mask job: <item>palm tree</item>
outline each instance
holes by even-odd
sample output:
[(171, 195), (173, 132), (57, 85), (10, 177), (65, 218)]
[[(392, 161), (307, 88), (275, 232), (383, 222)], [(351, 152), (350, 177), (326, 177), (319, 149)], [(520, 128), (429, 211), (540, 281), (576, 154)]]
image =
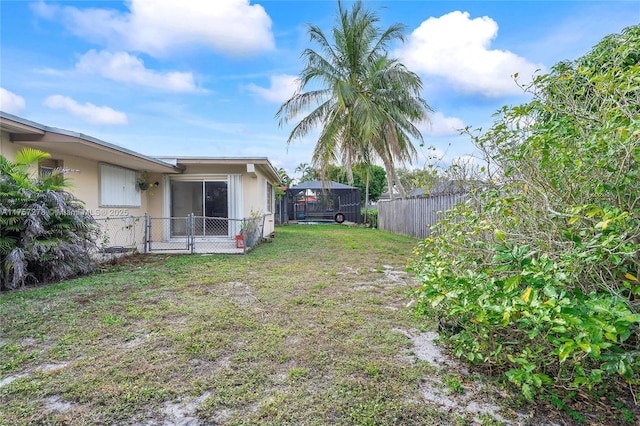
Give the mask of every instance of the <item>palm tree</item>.
[(288, 174), (285, 169), (281, 167), (277, 170), (279, 178), (280, 184), (286, 187), (290, 187), (293, 180)]
[(84, 204), (67, 191), (69, 185), (58, 169), (51, 175), (38, 176), (31, 173), (39, 161), (49, 158), (49, 154), (35, 149), (26, 148), (16, 153), (12, 161), (0, 155), (0, 289), (14, 289), (29, 282), (50, 282), (91, 271), (94, 265), (94, 261), (91, 256), (91, 250), (96, 248), (95, 241), (98, 229), (94, 219), (84, 209)]
[(354, 163), (371, 161), (374, 155), (384, 163), (391, 189), (394, 185), (404, 192), (395, 172), (395, 162), (405, 162), (415, 156), (415, 149), (411, 141), (412, 136), (422, 142), (422, 135), (412, 123), (426, 119), (430, 107), (419, 95), (421, 88), (420, 78), (394, 59), (387, 58), (387, 48), (392, 41), (403, 40), (404, 25), (395, 24), (383, 30), (377, 26), (379, 19), (377, 15), (365, 9), (361, 1), (355, 2), (349, 12), (338, 1), (338, 19), (332, 30), (333, 42), (328, 38), (318, 26), (309, 25), (310, 40), (319, 45), (318, 51), (308, 47), (302, 54), (307, 63), (300, 75), (300, 87), (296, 94), (282, 105), (276, 115), (280, 125), (295, 119), (305, 110), (315, 107), (310, 113), (300, 120), (290, 133), (287, 144), (304, 137), (314, 128), (321, 127), (321, 132), (312, 155), (312, 164), (321, 171), (322, 179), (327, 165), (337, 163), (344, 163), (350, 183), (354, 181), (351, 168)]
[(369, 119), (377, 131), (370, 134), (368, 140), (372, 149), (383, 162), (387, 175), (389, 192), (393, 194), (392, 188), (396, 188), (403, 198), (405, 194), (404, 188), (395, 170), (395, 161), (403, 163), (415, 157), (416, 151), (411, 141), (412, 137), (422, 142), (422, 135), (413, 123), (424, 120), (431, 109), (424, 99), (419, 96), (422, 86), (419, 76), (407, 70), (405, 66), (396, 60), (385, 57), (380, 57), (371, 70), (370, 80), (366, 86), (371, 87), (373, 109), (368, 112), (372, 115)]
[(299, 180), (299, 183), (318, 179), (318, 175), (317, 171), (312, 166), (307, 163), (301, 163), (296, 167), (295, 172), (299, 172), (302, 174)]

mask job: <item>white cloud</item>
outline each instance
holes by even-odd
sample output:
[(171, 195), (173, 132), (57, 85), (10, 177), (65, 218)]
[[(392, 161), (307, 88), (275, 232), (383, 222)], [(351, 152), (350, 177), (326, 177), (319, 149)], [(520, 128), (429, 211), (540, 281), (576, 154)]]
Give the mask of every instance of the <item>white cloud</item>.
[(71, 98), (60, 95), (52, 95), (45, 99), (44, 105), (53, 109), (61, 109), (81, 118), (94, 124), (107, 124), (118, 125), (127, 124), (127, 118), (125, 113), (113, 109), (109, 107), (100, 107), (90, 103), (80, 104)]
[(270, 80), (271, 84), (269, 88), (263, 88), (252, 83), (244, 87), (251, 92), (270, 102), (277, 103), (283, 103), (292, 97), (299, 87), (299, 80), (297, 76), (283, 74), (271, 76)]
[(29, 5), (32, 11), (37, 15), (42, 18), (51, 20), (55, 19), (59, 12), (60, 8), (56, 6), (48, 4), (41, 0), (39, 1), (30, 3)]
[(197, 90), (194, 81), (193, 75), (188, 72), (158, 72), (145, 68), (143, 61), (139, 58), (124, 52), (119, 52), (113, 53), (106, 51), (99, 51), (91, 50), (82, 56), (76, 65), (77, 70), (83, 72), (94, 73), (113, 80), (166, 90), (174, 92), (193, 92)]
[(492, 97), (523, 93), (511, 76), (517, 73), (524, 84), (542, 65), (532, 64), (527, 59), (509, 51), (490, 49), (491, 41), (496, 38), (498, 33), (498, 24), (487, 16), (471, 19), (468, 12), (455, 11), (438, 18), (432, 17), (424, 21), (409, 37), (404, 47), (396, 53), (408, 67), (416, 72), (442, 77), (457, 89), (469, 93), (477, 93)]
[(458, 135), (461, 129), (465, 129), (465, 124), (459, 117), (448, 117), (440, 112), (435, 112), (429, 116), (429, 121), (420, 123), (418, 127), (420, 131), (430, 136), (441, 136)]
[(19, 114), (25, 109), (26, 105), (24, 98), (12, 92), (0, 87), (0, 110), (12, 114)]
[(133, 50), (147, 53), (154, 56), (165, 56), (182, 48), (197, 46), (204, 46), (228, 55), (237, 56), (248, 55), (259, 52), (273, 50), (275, 45), (270, 18), (261, 5), (250, 5), (249, 0), (227, 0), (214, 2), (209, 0), (131, 0), (125, 3), (130, 10), (124, 12), (107, 9), (90, 8), (82, 9), (68, 6), (62, 7), (38, 2), (32, 8), (35, 14), (46, 19), (61, 19), (65, 26), (76, 35), (98, 43), (104, 43), (118, 49)]

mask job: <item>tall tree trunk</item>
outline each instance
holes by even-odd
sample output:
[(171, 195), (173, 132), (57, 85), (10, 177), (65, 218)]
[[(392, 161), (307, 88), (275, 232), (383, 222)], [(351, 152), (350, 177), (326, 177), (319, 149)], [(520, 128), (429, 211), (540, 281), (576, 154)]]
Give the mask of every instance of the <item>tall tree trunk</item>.
[(397, 188), (401, 198), (407, 198), (407, 194), (405, 189), (400, 180), (399, 177), (395, 171), (395, 167), (391, 166), (393, 167), (393, 177)]
[(391, 200), (395, 198), (394, 189), (398, 191), (400, 198), (406, 198), (406, 192), (396, 173), (392, 162), (388, 158), (384, 157), (382, 159), (386, 171), (389, 190)]
[(347, 163), (345, 166), (346, 171), (347, 175), (347, 180), (349, 185), (354, 186), (354, 180), (353, 171), (351, 165), (352, 164)]
[(387, 190), (389, 194), (389, 198), (392, 199), (394, 198), (393, 191), (393, 182), (392, 178), (389, 173), (388, 169), (385, 163), (385, 172), (386, 170), (385, 176), (387, 183)]

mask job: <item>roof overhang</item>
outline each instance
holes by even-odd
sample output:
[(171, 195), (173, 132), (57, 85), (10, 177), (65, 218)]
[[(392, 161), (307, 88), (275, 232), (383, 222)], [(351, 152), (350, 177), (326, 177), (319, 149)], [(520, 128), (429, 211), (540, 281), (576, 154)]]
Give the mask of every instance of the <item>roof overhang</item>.
[(23, 123), (15, 121), (10, 120), (4, 117), (5, 116), (0, 116), (0, 129), (1, 129), (11, 134), (30, 134), (42, 135), (46, 132), (39, 128)]
[(234, 165), (245, 166), (248, 174), (255, 177), (256, 170), (260, 171), (271, 182), (276, 183), (281, 180), (277, 171), (266, 157), (157, 157), (161, 160), (184, 167), (190, 165)]
[(66, 155), (89, 159), (112, 164), (136, 170), (144, 170), (156, 173), (180, 173), (180, 168), (170, 164), (110, 146), (98, 144), (81, 138), (47, 132), (43, 135), (12, 134), (11, 141), (23, 145), (33, 147), (52, 154), (53, 157), (56, 154)]
[(79, 157), (96, 161), (109, 163), (136, 170), (144, 170), (159, 173), (180, 173), (181, 169), (176, 166), (100, 140), (83, 134), (46, 126), (1, 112), (0, 117), (0, 129), (9, 133), (11, 142), (35, 148), (48, 153), (55, 157), (55, 155), (63, 155)]

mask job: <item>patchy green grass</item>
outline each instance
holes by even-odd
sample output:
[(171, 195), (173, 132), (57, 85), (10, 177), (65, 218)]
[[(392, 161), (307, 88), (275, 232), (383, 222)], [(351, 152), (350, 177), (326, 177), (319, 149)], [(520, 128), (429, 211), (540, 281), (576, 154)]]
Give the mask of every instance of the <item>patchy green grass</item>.
[[(405, 424), (461, 424), (459, 416), (438, 410), (423, 401), (419, 390), (421, 379), (434, 371), (428, 363), (408, 359), (412, 344), (400, 331), (415, 326), (413, 312), (405, 307), (411, 282), (402, 272), (417, 240), (372, 230), (329, 225), (280, 227), (274, 242), (259, 246), (247, 256), (151, 255), (134, 257), (121, 264), (105, 268), (102, 273), (53, 285), (0, 295), (0, 383), (0, 424), (160, 424), (191, 416), (204, 424), (246, 425)], [(453, 392), (458, 390), (453, 382), (448, 385)]]

